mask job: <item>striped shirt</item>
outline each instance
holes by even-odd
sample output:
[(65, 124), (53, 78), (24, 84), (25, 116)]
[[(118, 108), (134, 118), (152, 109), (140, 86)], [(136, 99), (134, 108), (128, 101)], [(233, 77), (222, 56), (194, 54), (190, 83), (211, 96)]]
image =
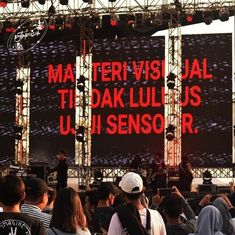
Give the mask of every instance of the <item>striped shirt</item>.
[(23, 204), (21, 207), (21, 212), (38, 219), (43, 222), (44, 225), (47, 229), (50, 225), (50, 223), (52, 215), (42, 212), (40, 208), (36, 206), (28, 204)]

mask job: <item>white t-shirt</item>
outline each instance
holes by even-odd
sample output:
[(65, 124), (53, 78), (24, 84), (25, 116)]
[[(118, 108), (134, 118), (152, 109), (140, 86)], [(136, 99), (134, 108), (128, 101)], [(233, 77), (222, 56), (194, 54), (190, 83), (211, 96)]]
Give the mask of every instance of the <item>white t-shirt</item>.
[[(148, 209), (150, 213), (151, 223), (151, 231), (150, 235), (166, 235), (166, 231), (164, 222), (161, 216), (158, 211), (150, 209)], [(108, 235), (125, 235), (125, 232), (123, 231), (121, 223), (117, 214), (116, 212), (112, 217), (111, 221), (109, 226)], [(139, 210), (141, 221), (143, 226), (146, 227), (146, 217), (147, 215), (145, 207), (144, 209), (140, 210)]]

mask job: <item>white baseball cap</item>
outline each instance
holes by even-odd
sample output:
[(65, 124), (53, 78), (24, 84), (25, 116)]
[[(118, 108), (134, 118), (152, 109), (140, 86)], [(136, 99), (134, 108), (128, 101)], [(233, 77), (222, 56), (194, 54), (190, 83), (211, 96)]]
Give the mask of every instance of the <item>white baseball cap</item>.
[(130, 194), (134, 194), (142, 192), (143, 188), (143, 181), (139, 174), (133, 172), (129, 172), (124, 175), (119, 183), (119, 185), (123, 191)]

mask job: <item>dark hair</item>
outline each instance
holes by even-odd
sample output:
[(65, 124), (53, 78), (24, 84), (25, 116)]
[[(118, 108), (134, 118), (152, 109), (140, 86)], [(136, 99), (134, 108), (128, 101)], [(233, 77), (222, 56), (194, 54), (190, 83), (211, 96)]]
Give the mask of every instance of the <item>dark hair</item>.
[(183, 209), (183, 200), (178, 194), (174, 193), (168, 195), (167, 194), (163, 200), (163, 207), (166, 214), (167, 215), (171, 218), (178, 218), (180, 215)]
[(96, 207), (98, 203), (98, 201), (97, 190), (93, 190), (89, 191), (86, 191), (86, 196), (90, 204)]
[(56, 190), (49, 190), (48, 193), (48, 200), (47, 204), (49, 205), (51, 202), (55, 201), (56, 197)]
[(0, 200), (2, 204), (8, 206), (12, 206), (17, 204), (23, 201), (25, 196), (25, 186), (23, 181), (20, 177), (12, 175), (8, 175), (3, 177), (0, 179)]
[(80, 227), (84, 230), (86, 227), (86, 221), (82, 206), (79, 195), (78, 194), (75, 190), (69, 187), (61, 190), (58, 194), (55, 201), (50, 226), (52, 226), (64, 232), (70, 233), (74, 233), (76, 232), (78, 227)]
[(130, 200), (136, 200), (140, 198), (142, 194), (142, 192), (133, 194), (127, 193), (123, 191), (124, 195), (126, 195), (126, 197)]
[(98, 196), (99, 200), (107, 200), (109, 197), (110, 193), (114, 194), (114, 187), (112, 183), (110, 182), (101, 182), (99, 186), (98, 187)]

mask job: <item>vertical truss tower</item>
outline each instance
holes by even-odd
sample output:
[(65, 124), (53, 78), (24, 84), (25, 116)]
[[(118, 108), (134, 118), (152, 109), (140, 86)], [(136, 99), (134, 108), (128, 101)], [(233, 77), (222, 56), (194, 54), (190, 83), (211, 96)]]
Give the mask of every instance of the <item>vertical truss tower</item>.
[(26, 166), (29, 160), (29, 130), (30, 108), (30, 57), (29, 53), (21, 54), (20, 53), (16, 55), (17, 74), (16, 81), (16, 106), (15, 131), (15, 163), (19, 165)]
[(166, 137), (166, 131), (165, 134), (165, 160), (167, 164), (171, 167), (176, 166), (180, 163), (181, 159), (181, 126), (182, 114), (181, 103), (182, 83), (181, 62), (182, 64), (181, 34), (180, 15), (180, 11), (176, 9), (176, 11), (174, 11), (170, 14), (168, 34), (167, 50), (167, 54), (166, 58), (168, 59), (166, 68), (166, 75), (173, 74), (174, 80), (174, 87), (170, 89), (167, 83), (167, 79), (165, 79), (165, 130), (167, 130), (170, 126), (174, 128), (173, 133), (173, 138), (170, 142)]
[(93, 33), (93, 29), (92, 16), (90, 10), (92, 8), (88, 8), (86, 13), (83, 14), (80, 18), (80, 47), (77, 53), (76, 68), (76, 111), (75, 109), (76, 115), (75, 124), (76, 128), (75, 149), (75, 158), (76, 163), (80, 168), (79, 175), (80, 173), (80, 179), (85, 182), (79, 182), (82, 184), (89, 181), (90, 175), (86, 170), (90, 166), (91, 162), (91, 107), (92, 103), (91, 99), (92, 93), (92, 55)]

